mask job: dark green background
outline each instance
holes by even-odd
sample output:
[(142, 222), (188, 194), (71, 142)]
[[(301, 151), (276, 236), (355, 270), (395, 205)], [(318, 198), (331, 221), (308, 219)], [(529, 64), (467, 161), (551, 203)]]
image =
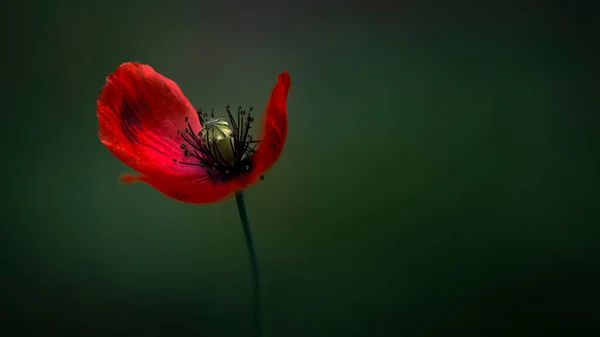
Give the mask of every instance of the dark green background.
[(189, 205), (169, 199), (145, 184), (126, 186), (116, 183), (119, 173), (130, 171), (98, 141), (95, 102), (106, 76), (124, 61), (140, 61), (175, 80), (195, 106), (255, 105), (261, 111), (279, 72), (288, 69), (294, 82), (289, 97), (289, 137), (282, 157), (261, 183), (246, 191), (264, 279), (266, 336), (516, 336), (579, 335), (599, 317), (597, 284), (600, 280), (598, 185), (598, 59), (593, 9), (551, 1), (537, 7), (518, 2), (488, 2), (484, 4), (416, 2), (382, 6), (375, 1), (233, 3), (174, 1), (63, 1), (28, 3), (8, 14), (19, 22), (6, 25), (9, 63), (5, 63), (3, 175), (1, 270), (3, 315), (0, 327), (15, 336), (247, 336), (251, 318), (250, 275), (242, 230), (233, 200), (207, 205)]

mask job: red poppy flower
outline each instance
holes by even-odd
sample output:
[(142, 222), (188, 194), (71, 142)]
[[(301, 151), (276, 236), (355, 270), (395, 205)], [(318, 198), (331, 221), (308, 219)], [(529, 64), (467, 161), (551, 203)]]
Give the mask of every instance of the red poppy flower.
[(127, 183), (144, 181), (168, 196), (181, 201), (193, 203), (209, 203), (223, 199), (255, 182), (278, 158), (283, 148), (287, 134), (287, 115), (286, 100), (290, 85), (290, 77), (287, 71), (281, 73), (268, 101), (260, 140), (254, 140), (250, 134), (254, 119), (249, 111), (239, 108), (235, 116), (227, 105), (227, 120), (195, 110), (175, 82), (156, 72), (152, 67), (133, 62), (122, 64), (108, 77), (97, 102), (97, 113), (100, 139), (116, 157), (140, 173), (122, 175), (121, 180)]

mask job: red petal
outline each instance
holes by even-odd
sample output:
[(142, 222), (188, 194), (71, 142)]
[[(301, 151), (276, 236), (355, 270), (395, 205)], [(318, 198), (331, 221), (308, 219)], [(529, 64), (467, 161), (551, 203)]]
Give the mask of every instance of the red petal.
[(174, 199), (184, 202), (199, 204), (218, 202), (230, 196), (236, 191), (246, 187), (235, 180), (227, 182), (220, 182), (214, 183), (210, 180), (206, 180), (199, 182), (188, 182), (177, 179), (158, 179), (152, 176), (145, 176), (138, 174), (122, 174), (121, 181), (125, 183), (134, 183), (138, 181), (144, 181), (166, 195)]
[(200, 167), (175, 163), (172, 159), (183, 160), (183, 151), (178, 147), (183, 141), (176, 131), (186, 129), (188, 121), (194, 132), (199, 132), (201, 128), (195, 111), (176, 83), (155, 71), (152, 67), (133, 62), (122, 64), (108, 77), (97, 102), (97, 115), (99, 122), (99, 138), (115, 156), (134, 169), (147, 175), (176, 176), (187, 179), (203, 175), (204, 171)]
[(261, 140), (262, 141), (256, 153), (252, 155), (253, 167), (251, 180), (254, 181), (274, 164), (279, 157), (284, 146), (287, 134), (287, 121), (288, 117), (286, 103), (287, 95), (291, 85), (290, 77), (287, 70), (278, 75), (278, 81), (272, 91), (265, 114)]

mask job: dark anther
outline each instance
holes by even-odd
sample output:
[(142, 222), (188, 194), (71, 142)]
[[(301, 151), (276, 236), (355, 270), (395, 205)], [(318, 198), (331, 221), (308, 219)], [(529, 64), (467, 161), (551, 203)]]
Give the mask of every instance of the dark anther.
[(264, 175), (261, 175), (260, 178), (260, 180), (264, 180), (265, 179)]
[[(204, 126), (204, 121), (202, 108), (198, 108), (196, 111), (201, 126)], [(187, 120), (186, 121), (187, 123)]]
[(188, 123), (188, 116), (185, 117), (185, 122)]

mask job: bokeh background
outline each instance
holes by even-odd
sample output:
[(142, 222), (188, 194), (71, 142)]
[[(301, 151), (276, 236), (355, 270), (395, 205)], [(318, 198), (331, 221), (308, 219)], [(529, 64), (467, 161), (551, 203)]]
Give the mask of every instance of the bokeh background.
[(294, 82), (289, 97), (289, 137), (282, 157), (262, 182), (246, 192), (258, 247), (264, 284), (265, 336), (505, 336), (590, 335), (583, 329), (597, 329), (600, 271), (598, 188), (598, 54), (595, 46), (597, 19), (594, 8), (574, 2), (551, 1), (537, 5), (514, 1), (460, 2), (301, 1), (67, 1), (27, 2), (7, 11), (4, 75), (2, 227), (0, 252), (2, 336), (247, 336), (251, 321), (251, 285), (247, 254), (234, 200), (208, 205), (189, 205), (169, 199), (146, 185), (118, 185), (118, 174), (130, 171), (98, 141), (95, 101), (106, 76), (124, 61), (140, 61), (175, 80), (195, 106), (222, 109), (226, 105), (252, 105), (261, 111), (279, 72), (288, 69)]

